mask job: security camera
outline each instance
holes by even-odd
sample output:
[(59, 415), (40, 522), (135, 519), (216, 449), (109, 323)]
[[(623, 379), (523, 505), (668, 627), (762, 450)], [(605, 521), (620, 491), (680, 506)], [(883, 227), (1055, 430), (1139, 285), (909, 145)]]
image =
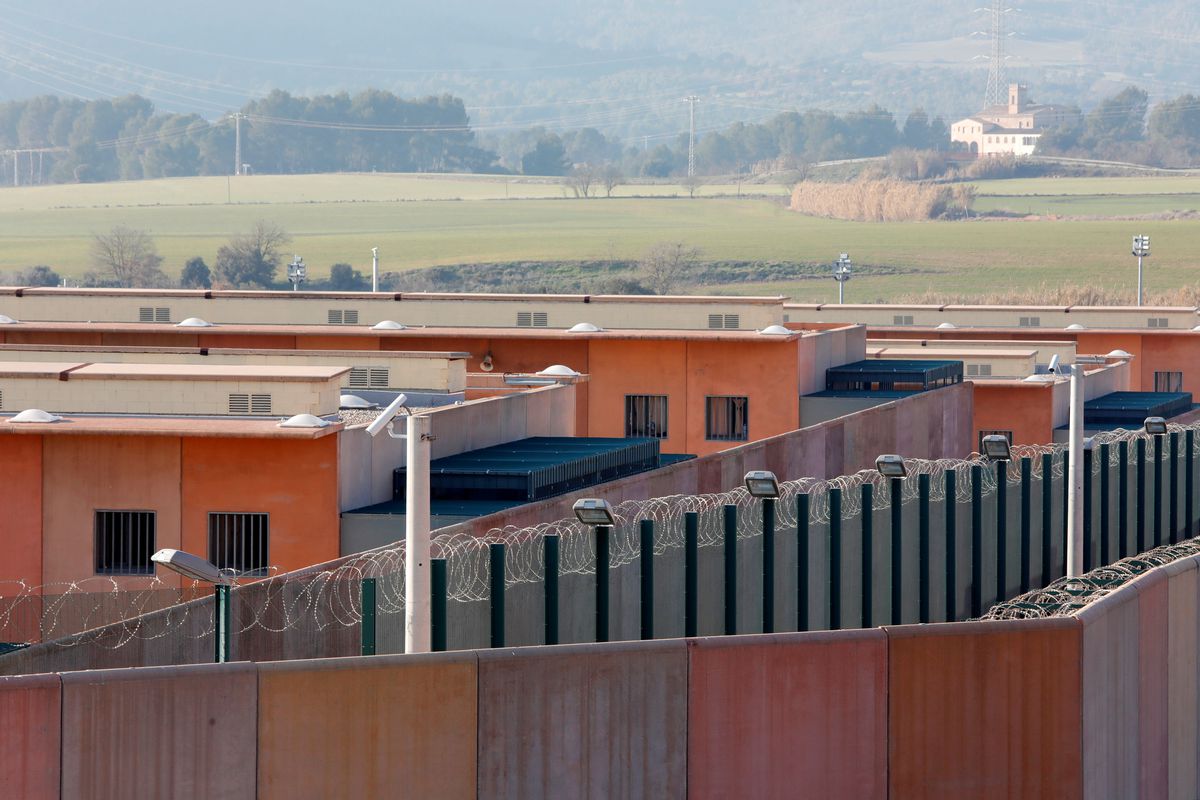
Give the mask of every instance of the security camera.
[(392, 401), (380, 415), (368, 425), (367, 430), (368, 434), (374, 437), (386, 428), (390, 429), (393, 421), (402, 408), (407, 410), (407, 405), (408, 399), (406, 394), (401, 393)]
[(1059, 354), (1054, 354), (1051, 359), (1048, 366), (1048, 373), (1054, 374), (1058, 372), (1059, 368), (1060, 357)]

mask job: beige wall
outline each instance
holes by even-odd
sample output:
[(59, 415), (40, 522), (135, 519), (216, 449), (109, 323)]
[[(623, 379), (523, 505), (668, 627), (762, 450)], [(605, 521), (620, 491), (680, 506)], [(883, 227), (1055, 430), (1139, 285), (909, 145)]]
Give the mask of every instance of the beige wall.
[(95, 290), (28, 288), (18, 296), (10, 289), (0, 292), (0, 314), (25, 321), (81, 321), (134, 322), (142, 320), (142, 309), (158, 310), (164, 321), (176, 323), (188, 317), (198, 317), (213, 323), (280, 324), (329, 324), (331, 313), (356, 312), (356, 325), (369, 326), (388, 318), (406, 324), (445, 327), (516, 327), (519, 313), (546, 313), (546, 327), (565, 329), (584, 321), (608, 328), (710, 329), (710, 315), (722, 314), (720, 326), (746, 330), (759, 329), (782, 321), (782, 298), (705, 297), (681, 298), (629, 296), (539, 295), (504, 295), (409, 293), (355, 293)]
[[(1072, 324), (1080, 324), (1088, 328), (1114, 328), (1151, 329), (1150, 320), (1165, 321), (1154, 328), (1189, 330), (1200, 323), (1196, 307), (1135, 307), (1039, 306), (1032, 307), (1010, 306), (841, 304), (785, 304), (785, 312), (790, 323), (858, 323), (873, 326), (901, 326), (896, 317), (912, 317), (912, 322), (907, 324), (919, 327), (934, 327), (947, 322), (963, 328), (980, 327), (998, 327), (1063, 329)], [(1022, 326), (1020, 321), (1024, 316), (1030, 324)]]
[[(423, 412), (430, 417), (433, 436), (431, 457), (435, 459), (534, 436), (576, 436), (576, 385), (567, 384), (536, 388), (516, 394), (485, 398)], [(372, 438), (361, 425), (343, 430), (339, 435), (339, 510), (346, 511), (392, 499), (392, 476), (394, 470), (406, 464), (406, 441), (389, 437), (385, 431)], [(406, 424), (401, 417), (395, 426), (398, 433), (402, 433)]]

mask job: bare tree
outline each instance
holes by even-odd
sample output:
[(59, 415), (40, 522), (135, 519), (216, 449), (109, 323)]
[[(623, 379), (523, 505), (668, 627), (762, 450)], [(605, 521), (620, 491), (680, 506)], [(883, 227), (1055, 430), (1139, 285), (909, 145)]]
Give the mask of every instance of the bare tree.
[(681, 242), (661, 242), (652, 246), (641, 258), (641, 267), (645, 284), (656, 294), (663, 295), (672, 294), (682, 290), (686, 285), (688, 276), (703, 253), (700, 249), (686, 245)]
[(682, 180), (681, 184), (688, 192), (690, 198), (694, 198), (697, 191), (702, 184), (701, 179), (696, 175), (689, 175)]
[(614, 164), (609, 164), (601, 172), (600, 179), (605, 189), (606, 197), (611, 198), (613, 190), (619, 185), (624, 182), (624, 177), (619, 167)]
[(108, 234), (95, 234), (91, 251), (91, 260), (94, 270), (102, 276), (105, 281), (119, 287), (160, 287), (166, 285), (167, 279), (161, 268), (162, 258), (157, 252), (154, 242), (145, 231), (118, 225), (112, 228)]
[(213, 270), (213, 283), (223, 287), (271, 287), (283, 256), (282, 248), (291, 241), (289, 234), (277, 224), (259, 219), (248, 233), (235, 235), (227, 244), (219, 248)]
[(593, 186), (597, 179), (597, 171), (590, 165), (585, 163), (574, 166), (566, 178), (567, 184), (573, 192), (576, 198), (586, 198), (590, 196)]

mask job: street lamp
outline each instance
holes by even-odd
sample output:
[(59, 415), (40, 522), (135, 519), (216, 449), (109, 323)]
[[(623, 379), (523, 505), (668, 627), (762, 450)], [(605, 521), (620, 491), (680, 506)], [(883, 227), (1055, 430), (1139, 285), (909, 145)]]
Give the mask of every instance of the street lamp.
[(615, 524), (615, 518), (611, 505), (603, 499), (588, 498), (576, 501), (573, 506), (574, 514), (580, 522), (593, 528), (595, 541), (595, 638), (597, 642), (607, 642), (609, 638), (609, 540), (612, 528)]
[(1153, 437), (1154, 481), (1154, 493), (1152, 505), (1154, 509), (1153, 518), (1153, 540), (1155, 548), (1162, 543), (1162, 516), (1163, 498), (1162, 494), (1163, 478), (1163, 443), (1167, 432), (1167, 421), (1161, 417), (1150, 417), (1144, 420), (1144, 427), (1145, 433)]
[(751, 496), (764, 499), (777, 499), (779, 495), (779, 486), (777, 478), (773, 472), (761, 470), (747, 472), (744, 478), (746, 489)]
[(1137, 306), (1141, 307), (1143, 303), (1143, 259), (1150, 256), (1150, 237), (1147, 235), (1134, 235), (1132, 241), (1132, 254), (1138, 258)]
[[(895, 454), (885, 454), (877, 457), (876, 468), (880, 475), (889, 479), (890, 489), (891, 535), (891, 623), (897, 625), (903, 623), (903, 537), (902, 533), (903, 519), (903, 483), (908, 474), (906, 463), (902, 456)], [(863, 581), (871, 580), (872, 575), (864, 574)]]
[(775, 553), (776, 502), (780, 494), (778, 479), (773, 472), (765, 470), (756, 470), (745, 473), (744, 481), (748, 494), (762, 500), (762, 573), (763, 577), (762, 590), (762, 633), (770, 633), (774, 631)]
[(1000, 434), (993, 434), (983, 437), (982, 442), (982, 447), (983, 453), (989, 460), (996, 461), (1007, 461), (1011, 459), (1011, 446), (1007, 436)]
[(841, 253), (835, 262), (833, 277), (838, 284), (839, 299), (839, 303), (844, 303), (844, 284), (851, 279), (852, 275), (851, 264), (851, 259), (847, 253)]
[(215, 663), (225, 663), (229, 660), (230, 640), (230, 589), (232, 582), (232, 577), (207, 560), (189, 553), (173, 549), (162, 549), (151, 556), (151, 561), (164, 566), (192, 580), (213, 584), (215, 604), (214, 615)]
[(902, 456), (893, 454), (885, 454), (879, 456), (876, 461), (876, 469), (883, 476), (889, 478), (903, 478), (907, 477), (907, 468), (904, 460)]
[(1148, 435), (1157, 436), (1167, 435), (1167, 421), (1162, 417), (1148, 417), (1144, 421), (1144, 430)]

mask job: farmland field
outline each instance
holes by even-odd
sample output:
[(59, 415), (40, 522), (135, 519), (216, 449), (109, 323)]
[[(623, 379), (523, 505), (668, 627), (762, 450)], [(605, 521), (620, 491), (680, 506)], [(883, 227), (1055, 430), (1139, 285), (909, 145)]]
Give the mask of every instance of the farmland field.
[[(562, 261), (635, 258), (657, 241), (679, 241), (701, 248), (707, 260), (827, 263), (841, 251), (849, 252), (856, 265), (883, 265), (897, 270), (889, 275), (858, 274), (847, 287), (847, 300), (869, 301), (931, 290), (965, 295), (1068, 283), (1116, 288), (1130, 286), (1136, 264), (1127, 250), (1132, 233), (1151, 234), (1155, 253), (1148, 263), (1147, 288), (1153, 290), (1196, 285), (1195, 254), (1200, 252), (1200, 221), (1187, 219), (1151, 221), (978, 219), (967, 221), (870, 224), (804, 217), (785, 210), (779, 185), (743, 186), (743, 194), (756, 191), (778, 195), (735, 198), (736, 186), (705, 186), (705, 192), (725, 196), (688, 199), (676, 185), (622, 186), (623, 192), (666, 196), (579, 200), (565, 199), (560, 184), (516, 178), (453, 176), (244, 176), (229, 181), (230, 204), (225, 202), (226, 178), (175, 179), (132, 183), (0, 189), (0, 271), (47, 263), (64, 275), (77, 276), (87, 270), (90, 237), (119, 224), (147, 230), (155, 239), (169, 273), (177, 274), (185, 259), (200, 254), (211, 264), (221, 243), (259, 218), (274, 221), (293, 233), (292, 250), (303, 256), (316, 276), (338, 261), (369, 269), (371, 247), (380, 247), (382, 269), (391, 271), (458, 263), (521, 261)], [(1003, 202), (1057, 203), (1062, 215), (1127, 214), (1083, 209), (1171, 201), (1167, 208), (1200, 207), (1200, 180), (1180, 178), (981, 181), (979, 206)], [(835, 282), (809, 278), (763, 284), (737, 283), (695, 288), (719, 292), (788, 294), (802, 301), (827, 301), (837, 296)]]

